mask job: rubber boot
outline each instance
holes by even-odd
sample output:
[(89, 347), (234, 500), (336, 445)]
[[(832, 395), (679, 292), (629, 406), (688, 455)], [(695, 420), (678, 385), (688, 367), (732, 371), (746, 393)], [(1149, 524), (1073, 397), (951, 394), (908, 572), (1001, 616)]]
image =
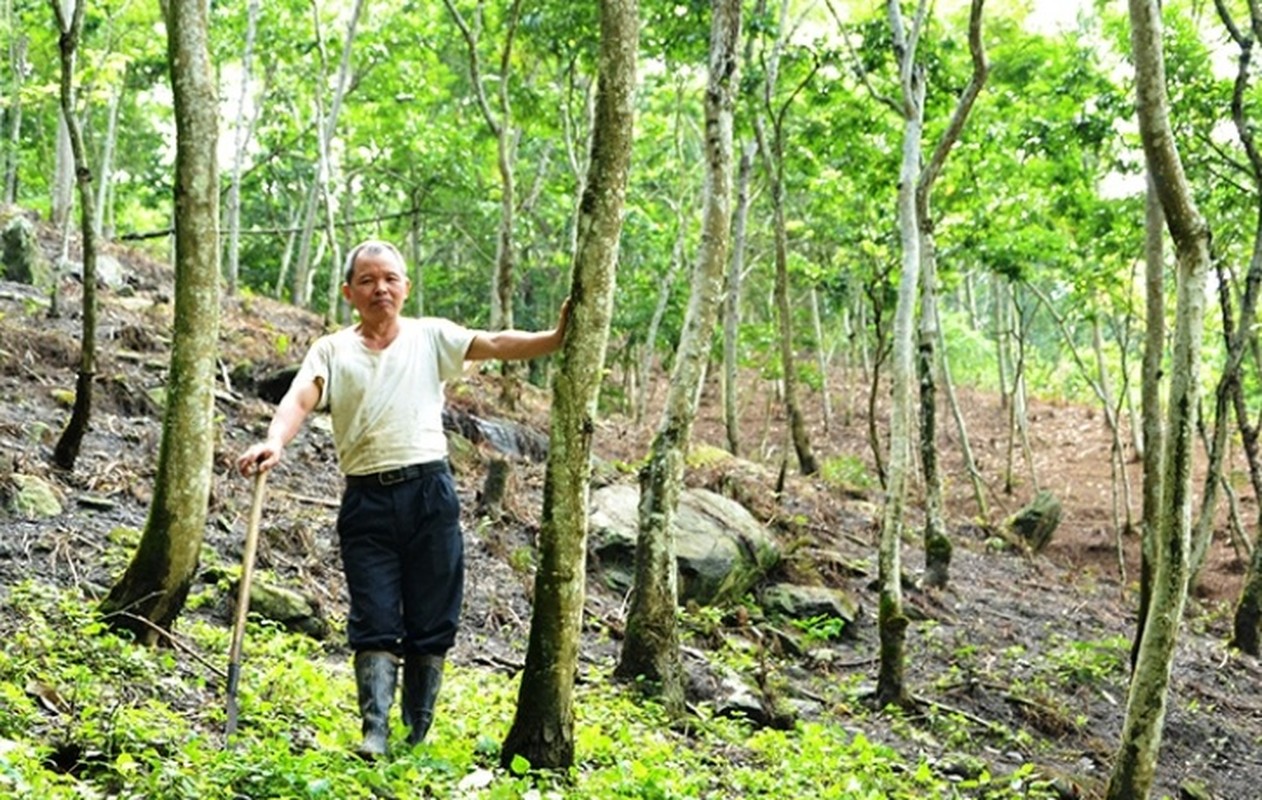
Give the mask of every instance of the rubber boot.
[(442, 655), (406, 654), (404, 662), (403, 674), (402, 711), (404, 723), (409, 729), (407, 740), (409, 746), (415, 746), (423, 741), (429, 730), (434, 718), (434, 709), (441, 685), (444, 660)]
[(383, 651), (362, 651), (355, 654), (354, 664), (357, 687), (358, 702), (362, 719), (362, 741), (355, 752), (368, 760), (386, 755), (389, 731), (388, 721), (397, 682), (398, 658), (394, 653)]

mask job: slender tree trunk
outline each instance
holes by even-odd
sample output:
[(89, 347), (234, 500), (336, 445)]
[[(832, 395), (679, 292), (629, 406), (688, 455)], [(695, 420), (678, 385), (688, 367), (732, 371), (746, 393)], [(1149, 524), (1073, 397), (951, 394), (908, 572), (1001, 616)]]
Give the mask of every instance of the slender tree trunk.
[(578, 243), (570, 294), (574, 303), (554, 387), (551, 434), (539, 544), (540, 565), (536, 575), (534, 612), (514, 720), (501, 750), (501, 763), (508, 767), (520, 755), (535, 768), (569, 768), (574, 762), (573, 699), (584, 598), (588, 492), (591, 469), (590, 455), (611, 316), (615, 273), (632, 141), (636, 57), (638, 49), (638, 3), (634, 0), (602, 0), (598, 90), (589, 175), (581, 205)]
[(829, 364), (829, 353), (824, 344), (824, 337), (819, 306), (819, 294), (817, 286), (813, 284), (809, 287), (809, 301), (812, 329), (816, 344), (816, 352), (817, 364), (821, 379), (821, 400), (825, 433), (831, 432), (833, 426), (833, 414), (830, 397), (829, 378), (830, 373)]
[[(513, 301), (515, 294), (517, 255), (514, 241), (516, 204), (515, 171), (520, 130), (515, 127), (509, 92), (512, 73), (514, 43), (521, 12), (522, 0), (513, 0), (506, 13), (505, 43), (500, 55), (497, 98), (498, 114), (493, 111), (485, 90), (478, 47), (482, 24), (482, 3), (478, 4), (472, 28), (451, 0), (444, 0), (444, 4), (460, 31), (468, 49), (470, 78), (478, 105), (489, 129), (497, 141), (497, 166), (500, 178), (500, 220), (497, 238), (496, 265), (492, 275), (490, 329), (495, 330), (511, 329), (514, 325)], [(516, 407), (520, 390), (520, 372), (516, 362), (504, 362), (501, 401), (510, 409)]]
[(1191, 507), (1191, 465), (1194, 451), (1206, 282), (1209, 265), (1209, 230), (1193, 201), (1168, 119), (1161, 13), (1156, 0), (1129, 0), (1132, 54), (1135, 65), (1138, 119), (1145, 155), (1176, 249), (1179, 281), (1169, 397), (1160, 513), (1154, 550), (1155, 559), (1150, 606), (1132, 677), (1121, 738), (1106, 793), (1108, 800), (1147, 798), (1153, 783), (1165, 718), (1172, 663), (1187, 594)]
[(240, 190), (245, 157), (257, 113), (251, 115), (247, 123), (247, 102), (252, 76), (253, 55), (260, 4), (260, 0), (249, 0), (247, 12), (247, 28), (242, 60), (241, 76), (234, 128), (233, 157), (227, 201), (227, 216), (228, 242), (226, 250), (225, 288), (228, 295), (233, 296), (237, 293), (239, 277), (240, 235)]
[[(53, 182), (51, 188), (51, 222), (58, 233), (64, 235), (69, 228), (69, 221), (73, 209), (74, 187), (75, 183), (73, 147), (69, 130), (69, 122), (63, 110), (58, 116)], [(50, 0), (61, 5), (64, 16), (69, 17), (75, 0)]]
[(947, 129), (917, 181), (915, 196), (916, 219), (923, 275), (923, 284), (918, 359), (918, 371), (920, 379), (920, 448), (925, 484), (926, 521), (923, 536), (926, 562), (924, 583), (929, 586), (943, 588), (948, 584), (952, 547), (943, 518), (942, 482), (937, 460), (937, 410), (934, 348), (941, 336), (937, 307), (937, 269), (934, 223), (930, 210), (930, 200), (935, 182), (951, 150), (961, 134), (976, 99), (984, 84), (988, 70), (982, 39), (981, 23), (984, 0), (973, 0), (970, 9), (969, 40), (973, 66), (971, 79), (960, 96)]
[(197, 568), (207, 510), (216, 434), (213, 395), (219, 327), (218, 210), (217, 142), (218, 94), (209, 52), (209, 0), (164, 0), (177, 138), (174, 191), (176, 240), (175, 323), (167, 389), (167, 403), (149, 516), (137, 550), (127, 569), (100, 607), (115, 627), (131, 631), (139, 642), (154, 643), (159, 637), (154, 630), (167, 629), (182, 609)]
[(960, 407), (952, 378), (944, 332), (939, 324), (937, 332), (939, 357), (942, 369), (942, 381), (947, 393), (949, 403), (959, 436), (961, 452), (972, 487), (979, 518), (988, 520), (989, 514), (981, 473), (977, 466), (972, 450), (965, 420)]
[(73, 470), (84, 437), (90, 424), (94, 376), (96, 371), (96, 332), (97, 310), (96, 275), (96, 242), (94, 228), (94, 200), (91, 183), (92, 173), (88, 160), (82, 132), (74, 114), (76, 54), (83, 25), (86, 0), (75, 0), (71, 15), (66, 14), (66, 4), (56, 0), (53, 5), (60, 32), (59, 45), (61, 67), (60, 80), (61, 115), (66, 124), (72, 148), (74, 169), (80, 200), (80, 222), (83, 278), (81, 346), (74, 403), (70, 418), (54, 449), (53, 462), (58, 468), (69, 471)]
[(724, 301), (724, 390), (723, 401), (728, 450), (734, 455), (740, 455), (740, 421), (738, 395), (739, 366), (737, 348), (739, 335), (741, 294), (745, 268), (746, 229), (750, 202), (750, 180), (752, 173), (753, 160), (757, 152), (757, 140), (749, 139), (743, 146), (738, 168), (736, 204), (732, 226), (732, 251), (728, 269)]
[[(1249, 345), (1257, 342), (1254, 324), (1259, 291), (1262, 286), (1262, 156), (1245, 113), (1244, 101), (1249, 88), (1252, 48), (1262, 30), (1262, 11), (1256, 3), (1249, 4), (1251, 35), (1245, 35), (1235, 24), (1224, 2), (1216, 0), (1215, 5), (1221, 20), (1241, 50), (1231, 107), (1237, 134), (1247, 154), (1254, 185), (1257, 208), (1253, 250), (1242, 297), (1238, 324), (1231, 318), (1231, 279), (1224, 267), (1219, 266), (1219, 285), (1224, 335), (1227, 339), (1227, 358), (1216, 394), (1213, 444), (1211, 448), (1209, 480), (1218, 474), (1215, 486), (1221, 483), (1232, 500), (1230, 490), (1221, 474), (1227, 447), (1227, 403), (1231, 402), (1237, 415), (1237, 424), (1256, 496), (1262, 496), (1262, 465), (1259, 461), (1257, 426), (1250, 426), (1243, 388), (1243, 361)], [(1232, 645), (1254, 656), (1259, 655), (1262, 620), (1262, 543), (1262, 523), (1257, 526), (1259, 539), (1248, 560), (1248, 568), (1233, 619)], [(1193, 544), (1190, 572), (1194, 581), (1207, 552), (1212, 532), (1212, 515), (1203, 503), (1201, 515)], [(1208, 484), (1204, 495), (1212, 498)], [(1235, 524), (1235, 506), (1233, 502), (1232, 515)]]
[(334, 205), (337, 184), (332, 156), (332, 147), (342, 104), (351, 78), (351, 57), (358, 23), (365, 0), (356, 0), (351, 13), (343, 43), (334, 95), (320, 140), (320, 195), (323, 200), (325, 235), (330, 257), (328, 296), (325, 314), (325, 323), (336, 323), (339, 317), (341, 254), (337, 236)]
[(111, 95), (107, 111), (107, 128), (99, 159), (99, 177), (92, 221), (93, 234), (98, 239), (108, 239), (113, 237), (105, 229), (106, 213), (112, 192), (113, 157), (117, 138), (117, 126), (124, 83), (120, 83)]
[(1145, 448), (1142, 460), (1141, 558), (1139, 603), (1136, 634), (1131, 648), (1131, 665), (1134, 669), (1150, 604), (1156, 540), (1161, 503), (1162, 464), (1165, 441), (1161, 396), (1163, 354), (1165, 346), (1164, 260), (1164, 217), (1151, 172), (1146, 175), (1146, 200), (1144, 260), (1145, 312), (1145, 332), (1141, 382), (1141, 402)]
[(13, 8), (12, 0), (5, 0), (5, 19), (10, 31), (14, 31), (8, 46), (9, 67), (13, 74), (8, 117), (9, 126), (6, 136), (6, 149), (4, 154), (2, 183), (4, 203), (11, 204), (16, 203), (21, 148), (22, 100), (21, 93), (28, 67), (26, 60), (28, 41), (27, 35), (18, 31), (17, 19)]
[(728, 252), (731, 216), (733, 103), (739, 82), (737, 50), (741, 23), (741, 0), (713, 0), (708, 85), (705, 94), (705, 148), (706, 172), (701, 241), (694, 270), (688, 309), (677, 350), (666, 402), (648, 460), (641, 472), (635, 584), (616, 676), (624, 680), (644, 679), (658, 693), (669, 715), (677, 717), (684, 713), (684, 673), (680, 658), (677, 618), (678, 594), (674, 520), (682, 488), (686, 456), (723, 289), (723, 272)]
[(891, 358), (891, 403), (887, 491), (879, 544), (879, 571), (880, 593), (878, 615), (880, 659), (876, 698), (878, 705), (908, 706), (912, 700), (905, 684), (905, 639), (909, 621), (903, 611), (901, 584), (901, 547), (911, 469), (915, 310), (922, 264), (916, 194), (921, 174), (925, 82), (924, 67), (917, 62), (917, 45), (926, 20), (928, 0), (919, 0), (910, 31), (905, 26), (899, 0), (888, 0), (887, 7), (902, 94), (894, 102), (902, 118), (902, 157), (899, 180), (897, 216), (901, 251), (901, 264)]

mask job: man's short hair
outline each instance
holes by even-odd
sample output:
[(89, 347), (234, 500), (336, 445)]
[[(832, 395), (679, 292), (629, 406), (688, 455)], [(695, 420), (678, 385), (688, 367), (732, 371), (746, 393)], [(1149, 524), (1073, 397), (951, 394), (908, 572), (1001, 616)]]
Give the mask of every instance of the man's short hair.
[(392, 244), (382, 240), (371, 239), (360, 243), (351, 249), (345, 261), (344, 278), (344, 283), (349, 285), (352, 279), (356, 260), (361, 254), (374, 255), (379, 255), (383, 253), (389, 253), (394, 257), (406, 276), (406, 263), (400, 251)]

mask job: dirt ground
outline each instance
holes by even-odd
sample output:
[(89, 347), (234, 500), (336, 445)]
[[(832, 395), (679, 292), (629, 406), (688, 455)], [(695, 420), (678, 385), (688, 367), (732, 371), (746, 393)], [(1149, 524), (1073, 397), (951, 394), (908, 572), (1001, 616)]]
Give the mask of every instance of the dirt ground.
[[(916, 738), (897, 733), (878, 716), (840, 720), (872, 738), (945, 764), (970, 753), (999, 770), (1032, 760), (1066, 780), (1067, 796), (1092, 796), (1106, 778), (1121, 728), (1126, 696), (1126, 668), (1091, 673), (1102, 661), (1124, 659), (1135, 620), (1138, 538), (1132, 531), (1120, 536), (1126, 574), (1119, 564), (1107, 430), (1094, 408), (1033, 400), (1029, 409), (1033, 471), (1018, 456), (1014, 491), (1003, 491), (1007, 448), (1006, 412), (996, 396), (960, 390), (969, 435), (988, 488), (989, 519), (979, 519), (945, 407), (941, 419), (950, 531), (957, 544), (950, 587), (942, 593), (909, 589), (909, 681), (929, 712), (957, 714), (977, 731), (972, 743), (944, 737), (928, 722)], [(172, 314), (172, 283), (167, 267), (120, 250), (131, 276), (126, 288), (102, 291), (94, 422), (73, 475), (54, 474), (48, 459), (68, 412), (57, 392), (73, 388), (79, 331), (77, 283), (66, 282), (61, 318), (49, 319), (43, 299), (28, 287), (0, 282), (0, 481), (11, 472), (43, 475), (59, 486), (67, 511), (49, 520), (31, 523), (0, 512), (0, 587), (30, 578), (76, 586), (95, 597), (107, 588), (130, 556), (111, 533), (121, 527), (143, 528), (162, 427), (153, 391), (164, 384)], [(1212, 797), (1235, 800), (1257, 797), (1262, 780), (1262, 703), (1257, 700), (1262, 667), (1224, 646), (1243, 567), (1221, 531), (1194, 594), (1175, 666), (1157, 796), (1198, 785)], [(249, 502), (249, 484), (232, 470), (233, 457), (265, 430), (272, 406), (256, 396), (259, 382), (271, 371), (294, 363), (323, 328), (319, 318), (261, 298), (223, 299), (221, 376), (215, 412), (222, 418), (206, 539), (226, 563), (238, 563)], [(802, 696), (819, 696), (850, 679), (875, 682), (875, 548), (880, 492), (843, 492), (823, 480), (798, 476), (791, 463), (785, 493), (776, 501), (783, 520), (791, 517), (796, 557), (815, 557), (814, 573), (853, 592), (864, 609), (857, 633), (831, 649), (787, 660), (782, 671)], [(522, 559), (538, 532), (544, 464), (519, 460), (502, 519), (492, 525), (474, 515), (483, 474), (476, 465), (458, 476), (465, 507), (468, 567), (465, 631), (452, 657), (465, 663), (512, 671), (522, 664), (530, 614), (531, 572)], [(305, 587), (334, 619), (344, 615), (345, 603), (332, 527), (340, 483), (328, 434), (316, 423), (303, 429), (270, 479), (259, 569)], [(825, 431), (820, 394), (803, 393), (817, 458), (873, 460), (867, 438), (867, 388), (859, 376), (831, 376), (832, 423)], [(784, 419), (770, 384), (750, 374), (740, 386), (743, 454), (774, 480), (783, 455)], [(1049, 548), (1037, 558), (995, 551), (990, 527), (1033, 497), (1035, 480), (1063, 502), (1062, 521)], [(659, 375), (646, 424), (609, 409), (599, 420), (595, 442), (599, 480), (634, 479), (622, 468), (645, 455), (667, 380)], [(494, 376), (475, 373), (450, 390), (453, 405), (482, 416), (507, 417), (546, 433), (548, 392), (529, 389), (517, 413), (497, 408)], [(626, 600), (591, 582), (583, 653), (590, 664), (613, 656)], [(721, 447), (725, 440), (716, 374), (711, 374), (693, 440)], [(908, 537), (903, 566), (913, 580), (924, 563), (916, 539)], [(1139, 517), (1139, 465), (1129, 451), (1132, 519)], [(1249, 526), (1256, 517), (1255, 499), (1241, 488), (1241, 515)], [(1027, 731), (1015, 741), (988, 735), (991, 724)], [(716, 484), (715, 476), (698, 469), (692, 483)]]

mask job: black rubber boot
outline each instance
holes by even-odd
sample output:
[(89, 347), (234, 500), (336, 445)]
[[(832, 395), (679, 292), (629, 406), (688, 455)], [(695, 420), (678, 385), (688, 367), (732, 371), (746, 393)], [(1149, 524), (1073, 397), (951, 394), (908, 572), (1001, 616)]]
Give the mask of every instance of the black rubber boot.
[(407, 654), (404, 661), (403, 677), (402, 710), (404, 723), (409, 729), (407, 741), (410, 746), (415, 746), (423, 741), (429, 730), (434, 718), (434, 709), (441, 685), (444, 660), (442, 655), (429, 655)]
[(374, 759), (386, 754), (389, 731), (388, 721), (397, 683), (398, 657), (393, 653), (385, 651), (362, 651), (355, 654), (354, 662), (358, 700), (362, 721), (363, 740), (356, 750), (357, 754), (367, 759)]

